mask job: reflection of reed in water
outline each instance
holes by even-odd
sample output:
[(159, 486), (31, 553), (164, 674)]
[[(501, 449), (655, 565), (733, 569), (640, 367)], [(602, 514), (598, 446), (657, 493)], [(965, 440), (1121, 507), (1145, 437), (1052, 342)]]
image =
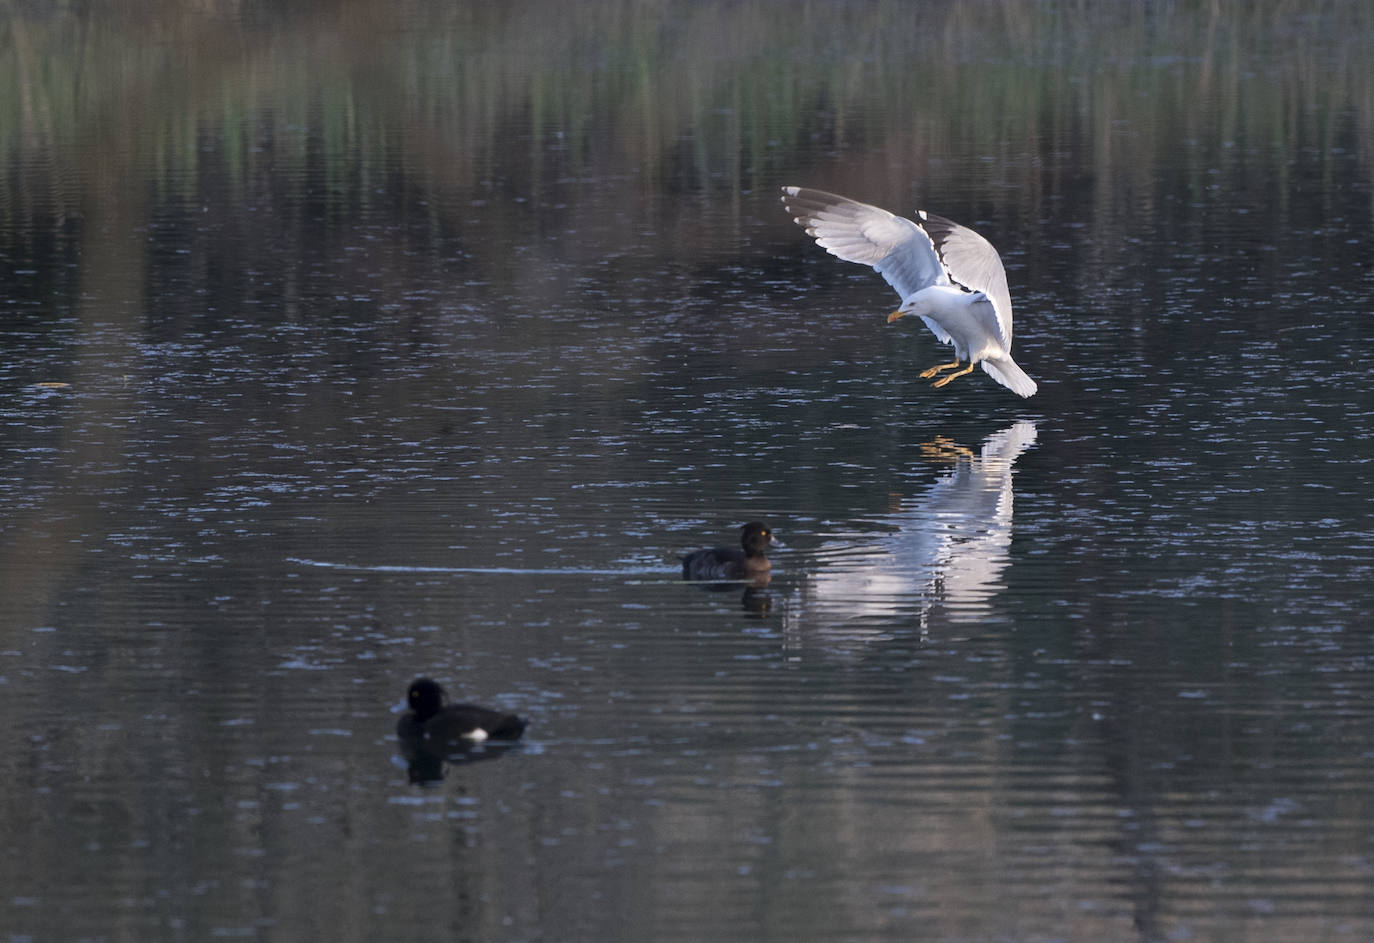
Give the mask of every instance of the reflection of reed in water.
[(988, 612), (991, 597), (1003, 587), (1001, 577), (1009, 559), (1013, 501), (1012, 470), (1015, 460), (1036, 440), (1036, 425), (1022, 420), (987, 438), (978, 453), (943, 436), (922, 446), (923, 457), (934, 464), (948, 463), (951, 467), (919, 495), (907, 501), (879, 522), (894, 531), (857, 544), (851, 541), (826, 543), (817, 553), (818, 565), (802, 587), (798, 619), (806, 621), (820, 620), (831, 627), (850, 621), (918, 613), (923, 630), (931, 611), (940, 606), (952, 622), (974, 620)]

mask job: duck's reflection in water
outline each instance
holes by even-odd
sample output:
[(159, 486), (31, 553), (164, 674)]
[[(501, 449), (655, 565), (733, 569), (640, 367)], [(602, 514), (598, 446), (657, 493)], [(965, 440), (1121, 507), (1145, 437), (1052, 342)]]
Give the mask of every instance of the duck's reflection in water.
[(988, 613), (992, 597), (1003, 587), (1002, 577), (1009, 560), (1013, 510), (1013, 464), (1036, 439), (1036, 425), (1030, 421), (1019, 421), (985, 439), (977, 451), (941, 436), (921, 447), (925, 462), (949, 465), (922, 493), (903, 500), (894, 512), (874, 522), (890, 532), (823, 544), (800, 590), (800, 605), (788, 614), (796, 623), (789, 630), (820, 627), (831, 638), (849, 635), (859, 639), (907, 626), (914, 615), (924, 633), (931, 613), (939, 607), (950, 622), (975, 621)]
[(445, 748), (436, 748), (419, 741), (402, 739), (400, 753), (405, 762), (409, 783), (416, 785), (436, 784), (442, 782), (448, 768), (489, 760), (494, 760), (523, 749), (522, 745), (516, 742), (498, 741), (466, 745), (449, 745)]
[(739, 592), (742, 585), (741, 608), (748, 616), (761, 617), (772, 612), (774, 605), (774, 597), (767, 588), (771, 580), (770, 574), (764, 574), (749, 581), (711, 582), (702, 582), (698, 584), (700, 589), (714, 593)]

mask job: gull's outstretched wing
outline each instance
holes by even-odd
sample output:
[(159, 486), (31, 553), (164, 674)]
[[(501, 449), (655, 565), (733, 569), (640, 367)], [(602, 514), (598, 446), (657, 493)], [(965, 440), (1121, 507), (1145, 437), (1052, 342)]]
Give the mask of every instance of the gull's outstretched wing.
[(1012, 345), (1012, 309), (1005, 271), (999, 255), (991, 243), (975, 231), (942, 217), (923, 211), (918, 211), (920, 226), (930, 238), (949, 277), (962, 286), (985, 294), (993, 305), (1003, 348), (1009, 351)]
[(873, 266), (898, 293), (904, 301), (916, 292), (933, 284), (949, 284), (931, 237), (913, 222), (877, 207), (823, 191), (794, 187), (783, 187), (783, 201), (788, 212), (827, 251), (843, 260)]

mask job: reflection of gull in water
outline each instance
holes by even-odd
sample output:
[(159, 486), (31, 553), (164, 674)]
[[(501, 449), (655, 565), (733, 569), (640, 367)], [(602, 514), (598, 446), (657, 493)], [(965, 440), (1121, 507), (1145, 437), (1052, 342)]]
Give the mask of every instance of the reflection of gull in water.
[(1009, 560), (1013, 503), (1012, 468), (1015, 461), (1036, 439), (1036, 425), (1029, 421), (1019, 421), (985, 439), (978, 454), (941, 436), (922, 450), (934, 464), (946, 460), (953, 467), (880, 523), (896, 531), (858, 544), (850, 541), (826, 543), (817, 553), (818, 571), (811, 573), (801, 591), (801, 619), (818, 620), (830, 626), (846, 621), (918, 613), (923, 629), (931, 609), (943, 607), (949, 619), (960, 622), (976, 619), (988, 612), (991, 597), (1002, 588), (1001, 576)]

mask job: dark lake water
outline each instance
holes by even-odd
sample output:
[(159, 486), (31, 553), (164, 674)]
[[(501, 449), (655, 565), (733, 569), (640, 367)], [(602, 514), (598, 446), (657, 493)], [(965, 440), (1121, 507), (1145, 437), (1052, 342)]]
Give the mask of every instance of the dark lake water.
[[(4, 940), (571, 940), (1307, 941), (1374, 939), (1374, 395), (1369, 384), (1374, 252), (1374, 16), (1358, 4), (1051, 3), (733, 3), (173, 5), (9, 9), (0, 20), (0, 681), (0, 926)], [(818, 186), (909, 215), (921, 207), (976, 227), (1002, 250), (1016, 312), (1015, 355), (1040, 392), (1022, 401), (978, 371), (936, 391), (916, 374), (949, 356), (914, 319), (885, 323), (898, 299), (873, 271), (831, 259), (791, 222), (778, 200), (781, 185)], [(530, 720), (520, 746), (412, 765), (393, 734), (407, 682), (420, 675)], [(756, 518), (781, 538), (767, 586), (684, 584), (678, 554), (723, 543)]]

